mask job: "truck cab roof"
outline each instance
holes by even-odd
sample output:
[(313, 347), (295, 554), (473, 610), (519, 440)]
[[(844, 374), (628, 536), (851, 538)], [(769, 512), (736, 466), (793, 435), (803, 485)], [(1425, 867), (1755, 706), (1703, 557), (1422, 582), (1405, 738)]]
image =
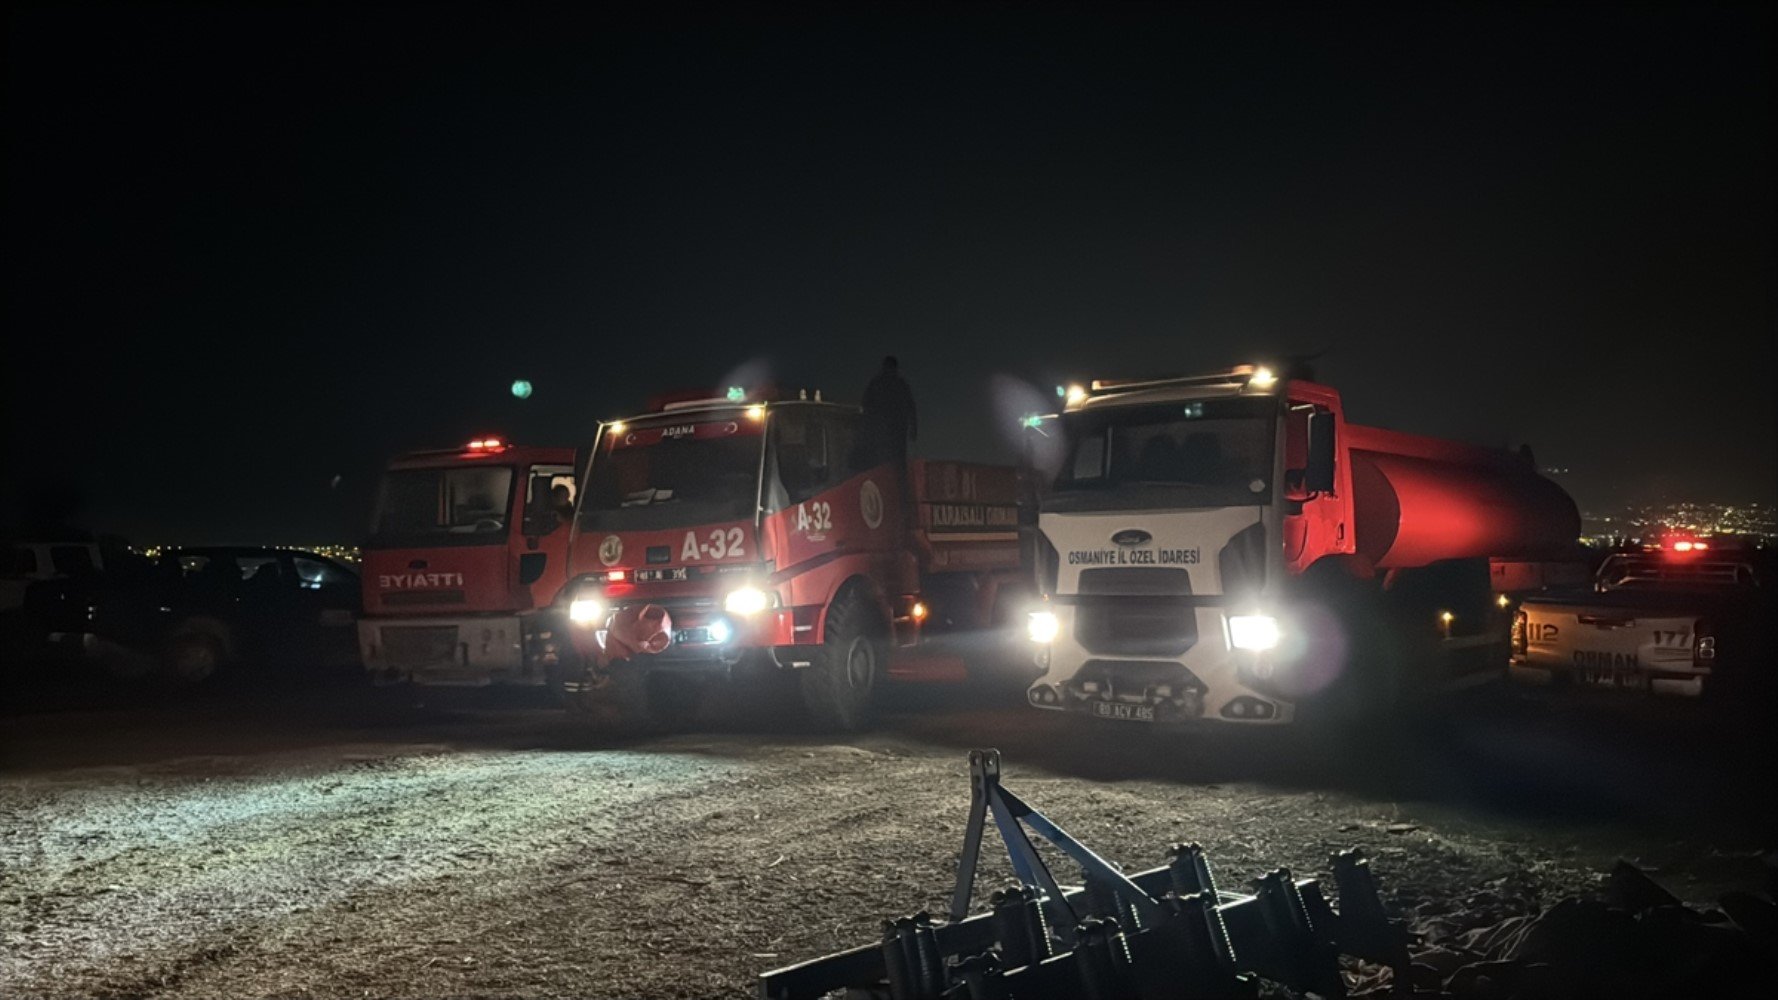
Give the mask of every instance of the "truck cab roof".
[(816, 408), (839, 412), (858, 412), (860, 408), (856, 405), (818, 399), (809, 399), (734, 401), (718, 398), (671, 402), (662, 407), (621, 419), (605, 422), (606, 427), (674, 419), (711, 420), (727, 416), (739, 418), (755, 414), (764, 414), (788, 408)]
[(1286, 382), (1262, 366), (1242, 365), (1226, 371), (1200, 375), (1141, 379), (1110, 380), (1096, 379), (1087, 386), (1069, 393), (1064, 412), (1072, 412), (1135, 404), (1165, 403), (1191, 400), (1275, 395)]
[(540, 463), (573, 464), (575, 450), (571, 447), (518, 445), (496, 438), (484, 438), (472, 441), (458, 448), (422, 450), (401, 455), (391, 461), (389, 469), (432, 468), (470, 462), (523, 464)]

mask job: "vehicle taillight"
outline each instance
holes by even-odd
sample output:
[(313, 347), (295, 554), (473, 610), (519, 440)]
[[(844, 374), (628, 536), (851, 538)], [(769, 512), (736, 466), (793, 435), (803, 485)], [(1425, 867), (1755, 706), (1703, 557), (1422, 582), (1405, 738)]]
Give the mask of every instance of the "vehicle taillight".
[(1528, 652), (1528, 612), (1521, 610), (1514, 614), (1510, 629), (1510, 641), (1511, 647), (1515, 654), (1523, 656)]
[(1715, 661), (1717, 649), (1713, 625), (1707, 621), (1699, 620), (1694, 627), (1693, 640), (1693, 661), (1695, 666), (1707, 666)]

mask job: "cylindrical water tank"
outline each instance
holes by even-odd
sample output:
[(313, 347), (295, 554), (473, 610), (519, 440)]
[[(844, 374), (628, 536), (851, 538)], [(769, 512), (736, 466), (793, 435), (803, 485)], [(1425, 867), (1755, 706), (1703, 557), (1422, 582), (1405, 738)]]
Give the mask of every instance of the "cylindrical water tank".
[(1558, 485), (1539, 475), (1530, 463), (1512, 460), (1505, 452), (1482, 460), (1480, 450), (1455, 446), (1445, 455), (1388, 450), (1385, 436), (1377, 435), (1379, 448), (1350, 448), (1357, 550), (1379, 569), (1412, 568), (1442, 560), (1486, 557), (1521, 560), (1556, 557), (1573, 549), (1579, 536), (1579, 516), (1573, 500)]

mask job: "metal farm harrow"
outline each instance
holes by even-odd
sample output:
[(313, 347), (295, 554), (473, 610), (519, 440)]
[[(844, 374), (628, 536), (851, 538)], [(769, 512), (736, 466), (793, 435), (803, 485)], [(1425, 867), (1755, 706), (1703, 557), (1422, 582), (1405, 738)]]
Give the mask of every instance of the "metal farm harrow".
[[(1298, 880), (1282, 867), (1261, 878), (1251, 895), (1219, 890), (1204, 850), (1195, 843), (1173, 845), (1166, 865), (1126, 876), (1000, 783), (1000, 759), (995, 749), (970, 753), (972, 807), (947, 919), (937, 921), (924, 912), (886, 922), (882, 941), (765, 973), (758, 987), (763, 1000), (802, 1000), (844, 991), (849, 1000), (1140, 1000), (1254, 997), (1264, 979), (1299, 992), (1339, 998), (1347, 993), (1338, 963), (1341, 954), (1392, 967), (1396, 991), (1409, 991), (1407, 937), (1386, 915), (1367, 861), (1353, 850), (1333, 857), (1333, 875), (1340, 906), (1336, 912), (1315, 879)], [(984, 829), (991, 818), (1005, 844), (1019, 884), (992, 893), (989, 912), (968, 915)], [(1063, 887), (1037, 853), (1029, 834), (1036, 834), (1080, 866), (1084, 885)]]

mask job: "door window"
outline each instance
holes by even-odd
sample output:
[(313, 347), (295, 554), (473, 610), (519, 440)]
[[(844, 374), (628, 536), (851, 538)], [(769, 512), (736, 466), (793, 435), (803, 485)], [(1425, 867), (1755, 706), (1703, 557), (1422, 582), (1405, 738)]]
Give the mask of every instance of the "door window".
[(346, 573), (329, 563), (296, 555), (292, 561), (300, 588), (308, 590), (318, 590), (348, 585), (351, 581)]
[(98, 570), (91, 551), (87, 546), (71, 545), (52, 546), (50, 553), (58, 574), (74, 577), (83, 577), (95, 574)]
[(240, 556), (234, 561), (242, 583), (250, 586), (263, 587), (279, 584), (282, 580), (282, 569), (279, 558), (273, 554), (265, 556)]
[(780, 412), (774, 421), (774, 453), (779, 480), (783, 489), (782, 505), (804, 502), (826, 487), (830, 472), (827, 454), (827, 427), (811, 415), (788, 409)]
[(828, 461), (832, 484), (840, 483), (870, 468), (869, 458), (858, 430), (858, 417), (849, 413), (833, 413), (826, 416)]
[(549, 535), (572, 520), (576, 491), (576, 482), (572, 465), (533, 465), (527, 476), (526, 499), (526, 535)]

